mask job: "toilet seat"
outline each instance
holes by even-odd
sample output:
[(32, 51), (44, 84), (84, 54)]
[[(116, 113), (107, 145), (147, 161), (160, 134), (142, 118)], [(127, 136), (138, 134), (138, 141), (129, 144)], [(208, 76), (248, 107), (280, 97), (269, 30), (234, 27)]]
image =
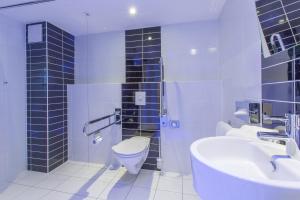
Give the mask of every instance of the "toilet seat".
[(124, 158), (137, 157), (141, 155), (141, 153), (142, 155), (144, 151), (134, 154), (128, 155), (126, 155), (114, 152), (114, 154), (120, 157)]
[(133, 156), (138, 155), (143, 152), (144, 152), (145, 149), (148, 148), (150, 142), (150, 138), (140, 136), (136, 136), (129, 139), (127, 139), (112, 147), (113, 151), (117, 154), (123, 157), (135, 157)]

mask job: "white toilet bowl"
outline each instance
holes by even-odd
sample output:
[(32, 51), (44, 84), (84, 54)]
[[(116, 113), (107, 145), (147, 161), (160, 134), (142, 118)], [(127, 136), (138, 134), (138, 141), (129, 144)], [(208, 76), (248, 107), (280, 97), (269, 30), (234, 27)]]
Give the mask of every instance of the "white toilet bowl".
[(114, 157), (115, 157), (117, 161), (127, 169), (129, 173), (133, 174), (137, 174), (140, 170), (148, 155), (149, 151), (150, 142), (150, 138), (140, 136), (136, 136), (129, 139), (124, 140), (118, 144), (112, 147)]

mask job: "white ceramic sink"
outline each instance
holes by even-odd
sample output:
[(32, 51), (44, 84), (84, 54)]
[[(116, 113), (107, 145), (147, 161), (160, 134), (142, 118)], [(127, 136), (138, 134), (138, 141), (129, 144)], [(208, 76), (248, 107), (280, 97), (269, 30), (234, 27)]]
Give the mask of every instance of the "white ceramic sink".
[(206, 200), (300, 200), (300, 161), (292, 159), (279, 159), (276, 161), (278, 169), (274, 172), (270, 162), (272, 155), (286, 155), (284, 146), (268, 142), (242, 138), (226, 136), (227, 137), (217, 137), (202, 139), (195, 142), (191, 145), (191, 157), (194, 182), (194, 186), (201, 199)]

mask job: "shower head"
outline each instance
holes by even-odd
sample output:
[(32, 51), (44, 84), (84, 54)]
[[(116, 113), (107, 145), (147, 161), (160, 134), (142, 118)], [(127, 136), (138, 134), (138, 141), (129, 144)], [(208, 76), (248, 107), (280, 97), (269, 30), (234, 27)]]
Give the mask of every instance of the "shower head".
[(54, 1), (57, 1), (55, 0), (36, 0), (34, 1), (30, 1), (21, 3), (8, 5), (2, 6), (0, 6), (0, 10), (9, 9), (14, 8), (27, 6), (39, 4), (46, 3)]

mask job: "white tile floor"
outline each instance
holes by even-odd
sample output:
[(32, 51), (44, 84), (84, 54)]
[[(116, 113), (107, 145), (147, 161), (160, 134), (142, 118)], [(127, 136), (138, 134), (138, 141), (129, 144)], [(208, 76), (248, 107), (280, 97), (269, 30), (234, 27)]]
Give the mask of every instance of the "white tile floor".
[(101, 165), (89, 164), (77, 162), (69, 161), (52, 172), (48, 174), (34, 172), (24, 171), (13, 181), (9, 185), (5, 190), (0, 193), (0, 200), (170, 200), (199, 200), (193, 188), (191, 176), (183, 176), (173, 173), (166, 173), (163, 177), (156, 171), (143, 170), (137, 175), (129, 175), (124, 167), (114, 171), (106, 169)]

